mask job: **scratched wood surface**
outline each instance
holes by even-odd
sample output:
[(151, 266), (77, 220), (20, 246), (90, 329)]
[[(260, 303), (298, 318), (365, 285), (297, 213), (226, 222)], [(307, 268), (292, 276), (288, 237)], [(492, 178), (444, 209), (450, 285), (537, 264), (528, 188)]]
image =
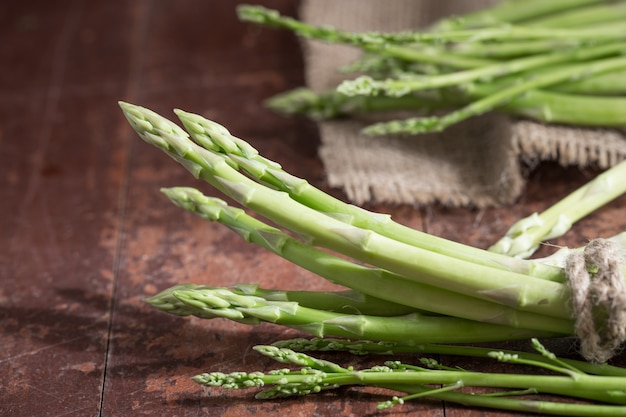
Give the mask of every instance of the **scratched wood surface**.
[[(267, 287), (321, 289), (333, 287), (318, 278), (245, 243), (225, 228), (205, 222), (172, 206), (159, 192), (161, 186), (184, 185), (202, 186), (164, 155), (140, 141), (130, 130), (116, 105), (119, 99), (147, 106), (167, 116), (175, 106), (202, 114), (223, 123), (289, 171), (342, 198), (340, 191), (328, 189), (317, 153), (318, 139), (314, 124), (303, 120), (282, 118), (263, 108), (261, 101), (277, 92), (303, 84), (299, 43), (288, 33), (241, 24), (234, 15), (235, 2), (194, 0), (122, 0), (89, 2), (81, 0), (3, 0), (0, 4), (0, 272), (0, 416), (135, 416), (344, 415), (373, 415), (382, 392), (359, 389), (342, 390), (314, 397), (262, 402), (254, 400), (251, 392), (205, 392), (189, 380), (194, 374), (208, 370), (263, 370), (275, 365), (252, 352), (250, 347), (298, 334), (268, 325), (249, 327), (228, 322), (175, 318), (150, 309), (142, 299), (174, 284), (188, 282), (222, 285), (255, 281)], [(592, 170), (564, 169), (545, 163), (531, 175), (528, 188), (516, 206), (479, 211), (433, 207), (369, 207), (394, 214), (396, 220), (431, 233), (486, 248), (517, 218), (545, 207), (597, 174)], [(568, 236), (552, 243), (579, 245), (594, 237), (611, 235), (626, 229), (626, 200), (622, 198), (579, 224)], [(434, 416), (511, 416), (516, 414), (470, 409), (426, 399), (379, 415)], [(448, 357), (449, 363), (479, 370), (507, 371), (501, 364)], [(257, 1), (295, 15), (298, 2), (287, 0)], [(550, 346), (560, 354), (574, 355), (571, 341), (553, 341)], [(342, 363), (367, 364), (369, 359), (336, 356)], [(523, 342), (506, 346), (522, 348)]]

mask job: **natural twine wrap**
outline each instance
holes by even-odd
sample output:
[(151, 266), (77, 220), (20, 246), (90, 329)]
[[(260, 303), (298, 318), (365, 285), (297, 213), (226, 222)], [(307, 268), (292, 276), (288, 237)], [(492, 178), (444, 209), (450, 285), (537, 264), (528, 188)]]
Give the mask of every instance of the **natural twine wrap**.
[(573, 313), (576, 319), (576, 333), (580, 341), (582, 356), (592, 362), (604, 363), (614, 355), (626, 339), (626, 290), (620, 264), (621, 256), (618, 245), (608, 240), (602, 239), (597, 239), (590, 242), (583, 252), (576, 251), (569, 255), (566, 262), (565, 270), (572, 293)]
[[(623, 133), (608, 129), (587, 129), (545, 125), (530, 121), (518, 121), (495, 113), (468, 120), (441, 133), (416, 137), (369, 138), (359, 134), (366, 121), (351, 119), (319, 122), (322, 145), (320, 151), (330, 185), (344, 190), (351, 201), (357, 204), (382, 202), (389, 203), (421, 205), (437, 202), (452, 206), (469, 206), (482, 207), (512, 203), (523, 190), (524, 182), (520, 161), (534, 164), (543, 160), (554, 160), (564, 165), (593, 166), (606, 169), (626, 157), (626, 139)], [(396, 31), (424, 27), (442, 17), (466, 12), (494, 4), (496, 0), (449, 0), (436, 2), (423, 0), (303, 0), (300, 17), (306, 21), (354, 31)], [(336, 69), (352, 61), (361, 54), (357, 49), (338, 45), (329, 45), (314, 41), (304, 41), (307, 85), (317, 92), (333, 88), (345, 77)]]

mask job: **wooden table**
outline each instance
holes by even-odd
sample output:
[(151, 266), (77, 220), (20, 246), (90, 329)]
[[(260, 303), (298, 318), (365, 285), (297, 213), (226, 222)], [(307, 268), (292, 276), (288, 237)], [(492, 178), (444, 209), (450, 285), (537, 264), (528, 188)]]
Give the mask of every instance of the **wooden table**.
[[(261, 105), (263, 99), (304, 82), (299, 45), (291, 34), (237, 22), (233, 2), (196, 0), (123, 0), (90, 2), (79, 0), (4, 0), (0, 5), (0, 361), (0, 416), (128, 416), (351, 415), (375, 415), (374, 402), (385, 398), (371, 390), (349, 389), (312, 397), (263, 402), (252, 399), (253, 392), (202, 391), (189, 377), (207, 370), (260, 370), (275, 366), (250, 348), (297, 334), (271, 325), (249, 327), (220, 320), (208, 321), (172, 317), (152, 309), (142, 300), (169, 286), (184, 282), (224, 285), (255, 281), (266, 287), (328, 289), (332, 285), (249, 244), (220, 225), (209, 224), (173, 206), (158, 192), (161, 186), (194, 185), (212, 193), (159, 151), (142, 143), (130, 129), (117, 106), (118, 99), (144, 105), (167, 116), (175, 106), (205, 115), (226, 125), (233, 133), (250, 141), (268, 158), (281, 162), (287, 170), (336, 195), (343, 194), (326, 186), (323, 168), (317, 156), (318, 135), (312, 122), (276, 116)], [(517, 205), (480, 211), (439, 207), (369, 207), (391, 213), (399, 221), (430, 233), (487, 248), (517, 218), (546, 207), (597, 174), (591, 170), (565, 169), (545, 163), (531, 175), (527, 190)], [(568, 236), (554, 244), (581, 245), (593, 237), (609, 236), (626, 229), (624, 197), (580, 223)], [(507, 416), (514, 414), (468, 409), (435, 401), (419, 401), (380, 415), (435, 416)], [(477, 370), (506, 370), (501, 364), (448, 357), (450, 363)], [(297, 1), (267, 0), (260, 2), (292, 15), (297, 12)], [(550, 345), (560, 354), (570, 354), (571, 341), (557, 341)], [(366, 360), (343, 355), (334, 358), (345, 364)], [(524, 342), (507, 345), (522, 348)]]

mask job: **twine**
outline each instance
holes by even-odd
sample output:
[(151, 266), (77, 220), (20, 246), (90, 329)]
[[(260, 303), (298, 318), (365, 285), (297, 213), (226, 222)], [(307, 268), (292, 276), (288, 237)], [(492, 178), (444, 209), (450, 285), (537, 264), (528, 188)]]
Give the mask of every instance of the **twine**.
[(620, 254), (618, 245), (608, 240), (602, 239), (595, 239), (588, 244), (583, 252), (577, 251), (569, 255), (566, 262), (565, 270), (572, 293), (573, 313), (575, 317), (575, 328), (576, 334), (580, 340), (581, 353), (585, 359), (591, 362), (604, 363), (616, 354), (622, 343), (626, 338), (626, 289), (620, 267)]

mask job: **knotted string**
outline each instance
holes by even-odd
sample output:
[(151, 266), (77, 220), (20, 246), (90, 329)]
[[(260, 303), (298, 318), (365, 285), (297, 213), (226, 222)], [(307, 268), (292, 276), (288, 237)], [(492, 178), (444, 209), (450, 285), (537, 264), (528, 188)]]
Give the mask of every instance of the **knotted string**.
[(590, 242), (582, 252), (576, 251), (569, 255), (566, 262), (565, 270), (572, 293), (573, 313), (575, 317), (575, 329), (581, 345), (581, 355), (590, 362), (604, 363), (615, 355), (626, 338), (626, 289), (620, 266), (620, 254), (618, 245), (606, 239), (595, 239)]

